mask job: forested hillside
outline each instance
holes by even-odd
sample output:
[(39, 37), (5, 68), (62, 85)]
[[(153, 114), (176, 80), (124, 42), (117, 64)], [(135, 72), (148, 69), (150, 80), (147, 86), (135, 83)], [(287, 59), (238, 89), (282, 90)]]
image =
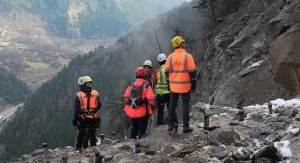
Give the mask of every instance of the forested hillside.
[(19, 103), (25, 100), (25, 99), (30, 93), (25, 83), (18, 79), (16, 75), (2, 68), (0, 68), (0, 103), (4, 103), (15, 104)]
[(70, 62), (69, 61), (76, 56), (92, 51), (99, 45), (106, 47), (115, 42), (117, 38), (126, 34), (145, 21), (169, 10), (189, 0), (166, 0), (162, 1), (156, 0), (142, 0), (138, 1), (132, 0), (90, 0), (88, 1), (74, 0), (0, 0), (0, 57), (1, 67), (8, 69), (17, 74), (20, 79), (25, 82), (31, 91), (35, 91), (42, 84), (49, 79)]
[[(42, 142), (49, 142), (49, 147), (53, 147), (73, 144), (76, 129), (72, 127), (71, 120), (74, 96), (78, 88), (77, 83), (78, 76), (88, 75), (92, 77), (94, 81), (94, 88), (98, 89), (104, 104), (100, 112), (102, 119), (101, 133), (111, 134), (112, 130), (117, 131), (119, 135), (123, 132), (123, 126), (122, 95), (125, 88), (134, 74), (135, 68), (141, 64), (146, 58), (155, 61), (156, 56), (159, 52), (155, 37), (154, 27), (157, 31), (160, 43), (166, 53), (169, 53), (171, 49), (169, 39), (178, 32), (179, 32), (187, 37), (188, 42), (202, 38), (202, 32), (206, 31), (208, 27), (207, 20), (204, 14), (192, 8), (195, 3), (185, 5), (176, 10), (174, 10), (162, 15), (158, 18), (148, 21), (131, 33), (124, 37), (119, 39), (115, 45), (107, 49), (100, 47), (86, 55), (77, 57), (70, 62), (69, 66), (65, 68), (52, 79), (46, 83), (24, 102), (24, 108), (20, 110), (16, 113), (16, 120), (10, 124), (3, 132), (0, 139), (5, 151), (1, 156), (5, 158), (19, 155), (40, 147)], [(201, 31), (195, 35), (194, 31)], [(177, 14), (184, 11), (186, 14)], [(178, 16), (174, 20), (174, 15)]]

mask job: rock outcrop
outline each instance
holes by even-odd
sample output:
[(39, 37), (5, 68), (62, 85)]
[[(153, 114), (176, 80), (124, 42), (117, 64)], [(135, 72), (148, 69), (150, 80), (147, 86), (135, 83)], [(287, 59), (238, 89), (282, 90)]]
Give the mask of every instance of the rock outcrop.
[[(265, 1), (253, 0), (251, 1), (241, 1), (239, 10), (231, 14), (222, 17), (222, 22), (207, 36), (208, 40), (203, 47), (204, 49), (201, 57), (203, 61), (201, 68), (201, 76), (198, 84), (200, 87), (197, 99), (208, 102), (210, 96), (214, 98), (213, 104), (218, 105), (223, 105), (235, 107), (240, 103), (245, 106), (254, 103), (259, 103), (273, 99), (277, 97), (288, 98), (293, 95), (290, 90), (299, 92), (299, 86), (296, 85), (300, 77), (294, 74), (299, 74), (297, 58), (299, 59), (299, 47), (295, 42), (299, 37), (295, 32), (296, 25), (300, 20), (299, 0), (273, 0)], [(268, 60), (279, 53), (286, 53), (279, 55), (285, 58), (276, 57), (276, 63), (273, 63), (273, 59)], [(285, 83), (285, 88), (276, 82)], [(297, 52), (293, 54), (287, 54), (290, 52)], [(271, 64), (273, 68), (273, 75), (271, 69)], [(294, 31), (285, 32), (289, 29)], [(278, 37), (277, 41), (273, 42)], [(287, 42), (288, 38), (291, 41)]]
[(299, 47), (300, 39), (300, 24), (297, 24), (297, 25), (290, 27), (290, 29), (286, 32), (278, 37), (271, 45), (270, 50), (270, 62), (271, 62), (274, 79), (277, 82), (284, 85), (286, 88), (298, 94), (299, 96), (300, 92), (300, 45)]

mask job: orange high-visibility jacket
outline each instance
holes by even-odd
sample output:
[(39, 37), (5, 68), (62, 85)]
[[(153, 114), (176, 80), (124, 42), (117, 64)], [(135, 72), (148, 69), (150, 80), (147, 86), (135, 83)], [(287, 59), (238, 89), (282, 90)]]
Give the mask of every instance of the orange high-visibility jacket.
[(98, 98), (99, 100), (99, 94), (96, 90), (92, 90), (91, 93), (91, 95), (88, 103), (88, 99), (86, 93), (80, 91), (76, 94), (80, 102), (80, 117), (83, 118), (96, 118), (98, 117), (96, 113), (99, 108), (99, 103)]
[(165, 69), (168, 74), (169, 83), (171, 92), (178, 93), (186, 93), (190, 91), (191, 89), (191, 80), (190, 73), (196, 71), (196, 66), (193, 58), (191, 54), (187, 53), (185, 49), (181, 48), (177, 48), (173, 53), (168, 56), (166, 63)]
[[(128, 86), (124, 94), (125, 102), (126, 105), (125, 106), (123, 109), (126, 114), (129, 118), (139, 118), (144, 117), (147, 113), (147, 108), (148, 110), (148, 114), (151, 115), (153, 114), (154, 99), (155, 97), (151, 86), (146, 87), (143, 91), (142, 96), (142, 100), (148, 101), (147, 102), (147, 104), (142, 105), (138, 108), (132, 108), (129, 103), (130, 103), (130, 98), (131, 86)], [(146, 83), (147, 84), (149, 85), (149, 82), (143, 79), (137, 78), (135, 82), (133, 83), (135, 86), (139, 86)]]

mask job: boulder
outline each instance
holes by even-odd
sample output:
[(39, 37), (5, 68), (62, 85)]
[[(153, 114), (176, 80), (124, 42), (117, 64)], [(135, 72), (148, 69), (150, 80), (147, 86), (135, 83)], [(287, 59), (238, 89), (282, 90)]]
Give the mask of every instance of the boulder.
[(184, 158), (185, 156), (186, 155), (195, 152), (193, 151), (197, 151), (196, 150), (195, 146), (190, 145), (188, 146), (184, 146), (180, 149), (176, 151), (171, 154), (172, 157), (177, 157)]
[(271, 45), (270, 50), (270, 60), (272, 68), (274, 81), (275, 81), (281, 84), (287, 89), (298, 94), (300, 93), (300, 48), (299, 44), (300, 40), (300, 24), (297, 24), (289, 29), (289, 30), (277, 38), (276, 39)]
[(233, 130), (226, 130), (218, 129), (214, 131), (210, 133), (209, 132), (209, 137), (212, 144), (218, 145), (222, 144), (226, 145), (230, 145), (232, 143), (237, 142), (240, 138), (238, 134)]
[(217, 158), (221, 160), (222, 159), (226, 157), (227, 157), (226, 149), (223, 149), (225, 148), (218, 146), (216, 146), (212, 148), (209, 154), (209, 157), (212, 158), (216, 157)]
[(234, 160), (239, 161), (246, 161), (250, 159), (250, 151), (242, 147), (239, 148), (233, 151), (232, 158), (233, 156)]
[(44, 149), (36, 149), (38, 150), (34, 150), (31, 154), (33, 156), (40, 155), (44, 153)]
[(104, 158), (104, 162), (107, 162), (113, 160), (114, 156), (112, 155), (105, 155)]
[(253, 139), (258, 139), (262, 134), (262, 132), (260, 128), (258, 127), (256, 127), (249, 132), (249, 137)]
[(265, 146), (262, 148), (256, 151), (255, 152), (252, 157), (252, 160), (256, 160), (256, 161), (261, 158), (275, 159), (277, 158), (276, 151), (277, 153), (277, 149), (272, 145), (269, 145)]

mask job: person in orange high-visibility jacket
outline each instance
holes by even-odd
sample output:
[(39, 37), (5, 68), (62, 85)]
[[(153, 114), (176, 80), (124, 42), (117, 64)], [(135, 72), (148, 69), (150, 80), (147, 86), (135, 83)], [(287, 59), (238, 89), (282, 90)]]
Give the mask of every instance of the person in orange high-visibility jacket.
[(88, 141), (90, 144), (90, 146), (96, 146), (96, 130), (99, 126), (100, 119), (96, 113), (100, 109), (101, 105), (101, 104), (98, 91), (92, 89), (92, 81), (91, 77), (87, 76), (83, 76), (78, 79), (78, 84), (80, 88), (80, 91), (76, 93), (76, 95), (74, 105), (74, 110), (73, 125), (77, 127), (78, 131), (76, 146), (76, 149), (79, 150), (82, 148), (87, 148), (88, 146)]
[[(145, 75), (145, 71), (143, 67), (138, 67), (136, 70), (136, 81), (130, 86), (128, 86), (124, 94), (125, 102), (125, 106), (123, 109), (125, 113), (132, 121), (132, 125), (130, 138), (134, 139), (139, 138), (140, 138), (145, 135), (146, 130), (147, 126), (147, 122), (148, 118), (147, 117), (152, 115), (153, 114), (154, 104), (154, 99), (155, 97), (151, 86), (150, 86), (148, 81), (144, 79)], [(133, 101), (132, 97), (133, 91), (132, 92), (133, 87), (136, 88), (141, 88), (139, 101), (137, 105), (133, 106), (133, 105), (137, 101)]]
[(189, 111), (190, 91), (195, 91), (197, 74), (196, 67), (194, 60), (191, 54), (187, 53), (187, 52), (184, 48), (184, 43), (185, 41), (183, 37), (179, 36), (175, 36), (171, 41), (172, 45), (175, 50), (173, 53), (168, 56), (166, 63), (165, 69), (167, 81), (171, 92), (170, 97), (170, 106), (168, 112), (168, 131), (173, 132), (174, 127), (175, 115), (175, 111), (177, 104), (179, 96), (180, 94), (182, 99), (183, 119), (183, 133), (187, 133), (192, 131), (189, 125)]

